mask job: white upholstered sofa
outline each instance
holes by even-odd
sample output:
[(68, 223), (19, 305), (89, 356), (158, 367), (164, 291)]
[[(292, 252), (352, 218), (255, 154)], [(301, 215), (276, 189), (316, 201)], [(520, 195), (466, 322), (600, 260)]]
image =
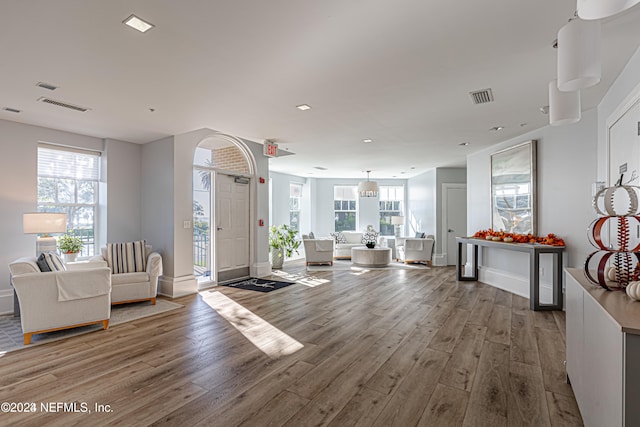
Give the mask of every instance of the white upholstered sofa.
[(30, 344), (32, 335), (97, 323), (102, 323), (104, 329), (108, 328), (111, 310), (111, 278), (110, 269), (105, 266), (84, 264), (80, 265), (70, 265), (68, 271), (53, 271), (41, 272), (35, 257), (25, 257), (10, 263), (11, 281), (19, 300), (21, 321), (25, 345)]
[(306, 265), (315, 264), (326, 264), (333, 265), (334, 247), (334, 238), (320, 238), (322, 239), (310, 238), (305, 233), (302, 237), (305, 253)]
[(342, 233), (347, 243), (335, 243), (334, 248), (334, 259), (351, 259), (351, 248), (358, 246), (363, 246), (362, 240), (363, 232), (343, 231)]
[(434, 236), (428, 235), (424, 238), (399, 238), (396, 242), (396, 255), (398, 260), (404, 262), (405, 264), (412, 263), (424, 263), (431, 266), (433, 252), (435, 241)]
[(144, 271), (120, 273), (114, 273), (106, 247), (101, 247), (101, 254), (90, 259), (90, 262), (103, 262), (110, 267), (112, 271), (111, 278), (111, 305), (150, 300), (152, 305), (156, 304), (157, 291), (158, 285), (158, 279), (162, 274), (162, 259), (159, 253), (153, 252), (151, 245), (145, 245), (145, 251), (146, 265)]

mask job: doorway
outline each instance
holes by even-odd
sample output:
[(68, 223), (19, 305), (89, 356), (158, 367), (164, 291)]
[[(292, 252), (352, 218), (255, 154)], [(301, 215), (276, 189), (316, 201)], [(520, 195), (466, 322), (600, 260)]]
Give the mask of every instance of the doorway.
[(201, 288), (211, 283), (218, 283), (250, 276), (252, 257), (252, 232), (251, 228), (253, 184), (254, 163), (251, 154), (241, 141), (225, 134), (217, 134), (206, 138), (199, 143), (194, 153), (193, 187), (193, 245), (194, 273)]
[[(443, 200), (443, 207), (442, 216), (443, 220), (442, 227), (443, 245), (442, 249), (444, 254), (446, 254), (446, 261), (447, 265), (456, 265), (457, 249), (456, 237), (462, 237), (466, 236), (467, 224), (467, 195), (466, 184), (443, 184), (442, 188)], [(466, 254), (464, 253), (462, 262), (466, 263)]]

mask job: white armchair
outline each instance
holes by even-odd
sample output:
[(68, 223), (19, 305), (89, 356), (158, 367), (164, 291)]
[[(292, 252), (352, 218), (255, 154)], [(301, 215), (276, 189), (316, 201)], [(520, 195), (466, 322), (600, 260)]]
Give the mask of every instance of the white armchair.
[(303, 243), (305, 251), (306, 265), (315, 264), (326, 264), (333, 265), (334, 245), (334, 239), (310, 239), (308, 235), (303, 235)]
[[(149, 300), (153, 306), (156, 304), (158, 282), (158, 278), (162, 275), (162, 259), (159, 253), (153, 252), (151, 245), (145, 245), (146, 267), (145, 271), (121, 273), (111, 273), (111, 305)], [(101, 254), (90, 259), (91, 262), (104, 262), (108, 264), (109, 260), (106, 247), (101, 247)]]
[(405, 264), (412, 263), (424, 263), (431, 267), (432, 262), (432, 258), (435, 241), (433, 235), (429, 235), (424, 238), (404, 238), (397, 242), (396, 251), (398, 260), (404, 262)]
[(30, 344), (32, 335), (98, 323), (102, 323), (104, 329), (108, 328), (111, 307), (110, 300), (111, 283), (110, 269), (106, 267), (89, 268), (78, 270), (41, 272), (34, 257), (19, 258), (10, 264), (11, 280), (19, 301), (22, 327), (25, 345)]

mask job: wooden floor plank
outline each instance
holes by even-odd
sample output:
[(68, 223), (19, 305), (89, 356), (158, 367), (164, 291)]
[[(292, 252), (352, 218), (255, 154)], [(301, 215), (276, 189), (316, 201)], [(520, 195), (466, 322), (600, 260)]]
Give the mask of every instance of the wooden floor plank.
[(443, 427), (456, 427), (462, 425), (464, 418), (469, 397), (469, 393), (458, 389), (438, 384), (418, 424), (418, 427), (430, 427), (434, 426)]
[(439, 383), (466, 391), (471, 391), (475, 376), (478, 363), (485, 339), (487, 328), (483, 326), (473, 325), (466, 324), (463, 330), (459, 341), (453, 351), (450, 359), (440, 377)]
[(546, 399), (546, 394), (541, 376), (541, 372), (540, 367), (512, 361), (509, 365), (509, 383), (508, 416), (507, 418), (509, 426), (516, 426), (516, 425), (541, 427), (550, 426), (549, 412)]
[(509, 389), (509, 348), (502, 344), (485, 341), (484, 343), (465, 415), (463, 425), (477, 427), (486, 426), (498, 427), (507, 426), (508, 401)]
[(540, 328), (536, 327), (535, 332), (539, 350), (540, 364), (542, 370), (545, 389), (552, 392), (562, 394), (573, 397), (573, 393), (570, 385), (566, 383), (565, 356), (565, 349), (561, 334), (558, 330)]
[(574, 398), (559, 394), (546, 391), (547, 400), (547, 404), (549, 408), (551, 423), (552, 427), (579, 427), (583, 425), (582, 419), (576, 402)]
[(513, 361), (540, 366), (539, 355), (532, 315), (528, 312), (520, 313), (513, 311), (511, 321), (511, 360)]
[(493, 342), (506, 345), (510, 345), (511, 341), (511, 309), (507, 306), (495, 304), (487, 324), (487, 330), (486, 339)]

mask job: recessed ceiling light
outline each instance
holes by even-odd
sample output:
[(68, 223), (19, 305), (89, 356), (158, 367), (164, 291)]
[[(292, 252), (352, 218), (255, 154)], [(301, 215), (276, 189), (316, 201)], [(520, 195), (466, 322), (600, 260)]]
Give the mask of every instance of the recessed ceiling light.
[(21, 110), (10, 107), (4, 107), (3, 110), (14, 113), (21, 113)]
[(409, 168), (412, 170), (415, 170), (416, 168), (417, 167), (413, 166)]
[(363, 139), (363, 143), (371, 143), (374, 141), (371, 139)]
[(302, 104), (295, 107), (299, 109), (300, 110), (305, 111), (310, 109), (312, 108), (308, 105), (306, 104)]
[(315, 166), (314, 169), (325, 171), (329, 169), (328, 168), (320, 166)]
[(463, 142), (458, 144), (458, 145), (463, 146), (467, 146), (471, 144), (468, 142)]
[(127, 18), (123, 22), (124, 24), (129, 26), (143, 33), (144, 33), (154, 27), (154, 25), (132, 14)]
[(488, 130), (493, 131), (499, 131), (504, 129), (504, 126), (495, 126)]

